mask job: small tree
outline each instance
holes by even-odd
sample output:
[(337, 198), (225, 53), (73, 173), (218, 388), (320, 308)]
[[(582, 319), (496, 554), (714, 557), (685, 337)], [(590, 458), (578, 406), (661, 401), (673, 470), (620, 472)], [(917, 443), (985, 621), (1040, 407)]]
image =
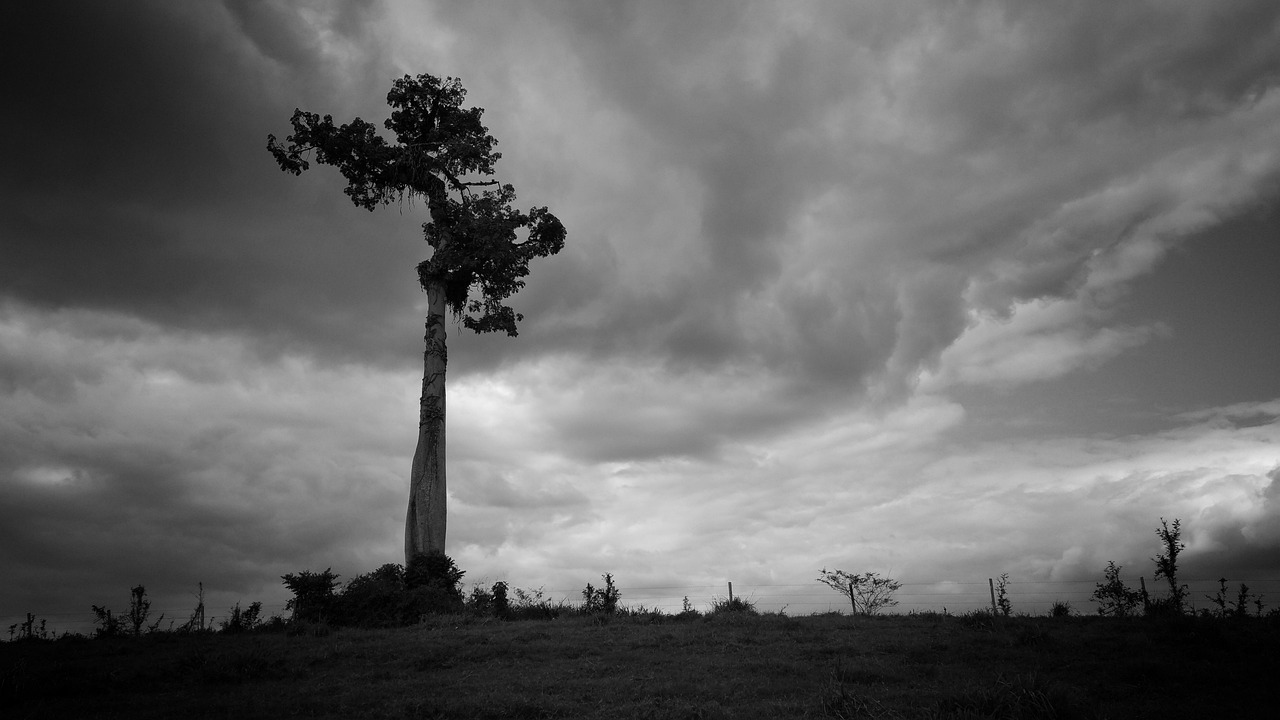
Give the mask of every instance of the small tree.
[(817, 580), (849, 598), (854, 614), (873, 615), (883, 608), (895, 606), (899, 603), (891, 596), (901, 587), (901, 583), (873, 572), (862, 574), (853, 574), (842, 570), (828, 571), (824, 567)]
[(1127, 587), (1120, 578), (1121, 566), (1117, 566), (1113, 561), (1109, 561), (1104, 574), (1106, 582), (1097, 584), (1091, 599), (1099, 604), (1098, 613), (1104, 616), (1123, 617), (1131, 615), (1142, 602), (1142, 593)]
[(1179, 583), (1177, 577), (1177, 558), (1186, 545), (1180, 541), (1180, 519), (1175, 519), (1171, 525), (1160, 517), (1161, 526), (1156, 532), (1165, 548), (1165, 552), (1152, 559), (1156, 566), (1155, 579), (1165, 578), (1170, 589), (1166, 607), (1175, 614), (1183, 614), (1188, 593), (1188, 586)]

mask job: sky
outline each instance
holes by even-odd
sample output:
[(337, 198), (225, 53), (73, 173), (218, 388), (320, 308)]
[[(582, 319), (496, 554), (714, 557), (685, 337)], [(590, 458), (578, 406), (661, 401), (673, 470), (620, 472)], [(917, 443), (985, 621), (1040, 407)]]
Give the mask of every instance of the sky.
[(422, 73), (460, 78), (499, 144), (497, 177), (516, 186), (520, 207), (549, 206), (569, 231), (563, 252), (537, 261), (513, 306), (525, 316), (518, 337), (476, 335), (449, 323), (448, 429), (449, 553), (474, 583), (505, 582), (563, 597), (611, 572), (628, 602), (700, 606), (728, 588), (797, 614), (841, 602), (814, 580), (822, 568), (889, 574), (913, 588), (912, 608), (939, 607), (1005, 573), (1019, 587), (1086, 596), (1113, 559), (1131, 583), (1151, 579), (1160, 518), (1182, 520), (1184, 578), (1245, 581), (1280, 592), (1280, 73), (1280, 6), (1270, 0), (1032, 3), (1010, 1), (756, 2), (135, 1), (7, 3), (0, 25), (4, 104), (0, 125), (0, 607), (5, 626), (31, 612), (67, 627), (91, 619), (90, 605), (127, 606), (130, 586), (145, 585), (156, 609), (185, 617), (202, 582), (211, 614), (238, 601), (283, 606), (282, 573), (331, 568), (345, 579), (402, 558), (409, 464), (414, 449), (426, 303), (414, 267), (428, 256), (420, 202), (367, 211), (350, 204), (332, 167), (283, 174), (265, 148), (267, 134), (286, 135), (294, 108), (382, 124), (392, 79)]

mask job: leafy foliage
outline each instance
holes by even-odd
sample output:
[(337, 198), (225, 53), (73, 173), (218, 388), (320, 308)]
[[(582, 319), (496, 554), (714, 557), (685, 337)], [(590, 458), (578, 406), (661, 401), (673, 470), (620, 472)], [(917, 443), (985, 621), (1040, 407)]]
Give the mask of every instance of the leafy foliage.
[(1005, 617), (1009, 617), (1012, 613), (1011, 603), (1008, 597), (1008, 574), (1005, 573), (1000, 576), (995, 584), (996, 600), (996, 604), (1000, 614)]
[(1184, 612), (1188, 590), (1187, 586), (1179, 583), (1177, 577), (1177, 558), (1186, 545), (1180, 541), (1181, 530), (1180, 519), (1175, 519), (1171, 525), (1160, 517), (1161, 527), (1156, 530), (1166, 551), (1152, 560), (1156, 563), (1155, 579), (1166, 579), (1170, 589), (1166, 606), (1171, 613), (1180, 615)]
[(599, 613), (607, 615), (611, 615), (616, 612), (621, 595), (615, 585), (611, 574), (605, 574), (601, 577), (605, 582), (605, 586), (601, 588), (594, 588), (589, 582), (581, 592), (584, 602), (582, 608), (583, 613)]
[(335, 590), (339, 576), (331, 572), (331, 567), (322, 572), (303, 571), (296, 574), (287, 574), (282, 576), (283, 583), (294, 595), (286, 604), (286, 609), (291, 610), (293, 623), (323, 623), (332, 615), (336, 598)]
[[(442, 283), (449, 307), (468, 329), (478, 332), (503, 331), (513, 336), (522, 317), (504, 302), (523, 286), (530, 259), (555, 254), (564, 247), (565, 229), (558, 219), (544, 207), (522, 212), (513, 209), (515, 189), (490, 178), (501, 155), (493, 150), (497, 143), (480, 120), (484, 109), (462, 107), (466, 92), (458, 79), (421, 75), (396, 79), (386, 99), (393, 111), (383, 126), (397, 138), (394, 144), (387, 141), (372, 123), (359, 119), (336, 127), (331, 116), (295, 110), (291, 120), (294, 132), (282, 143), (269, 134), (267, 147), (283, 171), (298, 175), (309, 168), (312, 153), (317, 163), (335, 166), (349, 183), (344, 191), (357, 206), (370, 210), (393, 201), (425, 197), (432, 219), (423, 225), (425, 238), (434, 251), (432, 257), (417, 266), (422, 287)], [(478, 300), (469, 299), (473, 289), (479, 292)], [(517, 231), (528, 231), (522, 241)]]
[(1124, 617), (1133, 615), (1136, 608), (1143, 603), (1142, 593), (1126, 586), (1120, 578), (1121, 566), (1116, 565), (1114, 561), (1109, 561), (1104, 574), (1105, 582), (1097, 584), (1096, 588), (1091, 597), (1093, 601), (1099, 603), (1098, 610), (1099, 615), (1117, 617)]
[(36, 623), (37, 617), (31, 613), (26, 613), (26, 618), (24, 622), (9, 625), (9, 638), (11, 642), (17, 640), (21, 640), (48, 640), (53, 638), (47, 627), (47, 620), (41, 619)]
[(899, 604), (891, 596), (901, 587), (901, 583), (873, 572), (862, 574), (854, 574), (841, 570), (829, 571), (823, 568), (817, 580), (850, 599), (854, 614), (873, 615), (882, 609)]
[[(1234, 617), (1248, 617), (1249, 600), (1251, 595), (1249, 587), (1244, 583), (1240, 583), (1234, 603), (1229, 598), (1226, 578), (1219, 578), (1220, 588), (1214, 596), (1205, 595), (1217, 608), (1211, 614), (1219, 618)], [(1261, 596), (1256, 596), (1253, 601), (1259, 616), (1261, 616), (1263, 607)]]
[(249, 632), (259, 629), (262, 625), (261, 612), (263, 603), (255, 601), (246, 608), (242, 609), (239, 602), (229, 610), (227, 619), (221, 622), (220, 626), (223, 633), (234, 633)]

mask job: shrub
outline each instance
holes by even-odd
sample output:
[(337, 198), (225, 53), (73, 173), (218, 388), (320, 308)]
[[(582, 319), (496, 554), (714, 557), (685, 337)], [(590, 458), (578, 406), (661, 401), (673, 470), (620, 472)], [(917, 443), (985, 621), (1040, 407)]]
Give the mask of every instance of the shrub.
[(228, 619), (220, 623), (222, 632), (231, 634), (254, 631), (263, 626), (260, 616), (263, 603), (254, 601), (247, 609), (242, 609), (239, 602), (229, 610)]
[(110, 609), (103, 606), (91, 605), (96, 618), (97, 626), (94, 632), (94, 637), (114, 637), (124, 634), (124, 619), (113, 613)]
[(566, 602), (553, 603), (547, 600), (541, 587), (535, 590), (528, 590), (517, 588), (514, 591), (516, 599), (510, 608), (511, 619), (538, 619), (547, 620), (554, 619), (565, 613), (574, 611), (572, 607)]
[(331, 572), (331, 568), (321, 572), (303, 571), (299, 573), (282, 575), (282, 579), (287, 588), (293, 593), (294, 597), (286, 602), (286, 609), (292, 611), (292, 621), (296, 623), (317, 623), (324, 622), (332, 615), (336, 599), (335, 588), (339, 576)]
[(143, 627), (150, 613), (151, 602), (146, 597), (145, 587), (141, 585), (131, 588), (131, 596), (129, 612), (127, 617), (132, 633), (135, 637), (140, 635)]
[[(1210, 614), (1220, 618), (1231, 617), (1247, 617), (1250, 593), (1247, 585), (1243, 583), (1240, 584), (1236, 598), (1233, 603), (1228, 600), (1227, 578), (1219, 578), (1220, 587), (1215, 596), (1205, 595), (1218, 608)], [(1254, 602), (1260, 616), (1262, 607), (1261, 598), (1257, 597)]]
[(1143, 597), (1141, 592), (1133, 590), (1124, 585), (1120, 578), (1121, 566), (1117, 566), (1113, 561), (1109, 561), (1104, 574), (1106, 582), (1097, 584), (1096, 588), (1091, 597), (1092, 601), (1099, 603), (1098, 611), (1099, 615), (1117, 617), (1123, 617), (1132, 615), (1138, 605), (1143, 602)]
[(502, 581), (498, 581), (492, 586), (491, 593), (494, 614), (499, 618), (506, 619), (511, 616), (511, 608), (508, 596), (508, 586), (506, 582)]
[(605, 582), (604, 588), (594, 588), (589, 582), (582, 592), (584, 603), (582, 607), (582, 613), (601, 613), (607, 615), (615, 614), (620, 596), (620, 592), (613, 583), (612, 574), (605, 573), (602, 578)]
[(755, 616), (759, 614), (753, 601), (737, 597), (731, 599), (723, 597), (718, 597), (713, 600), (711, 609), (709, 615), (731, 614)]
[(1007, 586), (1008, 588), (1008, 573), (1002, 573), (995, 584), (996, 602), (999, 611), (1002, 616), (1008, 617), (1012, 614), (1011, 603), (1008, 597)]
[(419, 614), (440, 614), (461, 612), (465, 606), (460, 584), (465, 572), (459, 569), (450, 557), (439, 551), (414, 556), (405, 570), (405, 583), (412, 606)]
[(1049, 614), (1052, 617), (1068, 617), (1073, 616), (1074, 612), (1069, 601), (1054, 601), (1052, 604)]
[(43, 618), (36, 624), (36, 616), (27, 612), (25, 622), (9, 625), (9, 633), (10, 641), (20, 640), (48, 640), (53, 638), (47, 629), (47, 621)]
[(824, 567), (817, 581), (827, 585), (850, 599), (854, 614), (873, 615), (883, 608), (894, 606), (898, 604), (891, 596), (901, 587), (901, 583), (887, 577), (882, 577), (877, 573), (854, 574), (841, 570), (827, 571)]
[(1160, 517), (1161, 527), (1156, 530), (1166, 551), (1151, 560), (1156, 563), (1155, 579), (1165, 579), (1170, 587), (1170, 591), (1167, 602), (1164, 606), (1173, 614), (1183, 614), (1188, 591), (1188, 587), (1179, 583), (1177, 579), (1177, 558), (1186, 545), (1180, 541), (1180, 520), (1176, 518), (1170, 526), (1164, 519)]
[(410, 605), (406, 589), (404, 568), (398, 564), (388, 563), (369, 573), (358, 575), (346, 584), (336, 597), (334, 620), (336, 624), (361, 627), (393, 627), (414, 623), (420, 615)]

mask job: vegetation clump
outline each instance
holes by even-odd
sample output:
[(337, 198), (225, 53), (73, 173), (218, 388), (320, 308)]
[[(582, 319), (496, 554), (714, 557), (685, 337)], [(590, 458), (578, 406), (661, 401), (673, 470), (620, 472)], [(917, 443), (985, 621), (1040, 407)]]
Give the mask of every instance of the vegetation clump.
[(823, 568), (817, 580), (849, 598), (854, 614), (865, 615), (874, 615), (883, 609), (897, 605), (898, 601), (893, 598), (893, 594), (902, 587), (900, 582), (873, 572), (855, 574), (840, 570), (829, 571)]

